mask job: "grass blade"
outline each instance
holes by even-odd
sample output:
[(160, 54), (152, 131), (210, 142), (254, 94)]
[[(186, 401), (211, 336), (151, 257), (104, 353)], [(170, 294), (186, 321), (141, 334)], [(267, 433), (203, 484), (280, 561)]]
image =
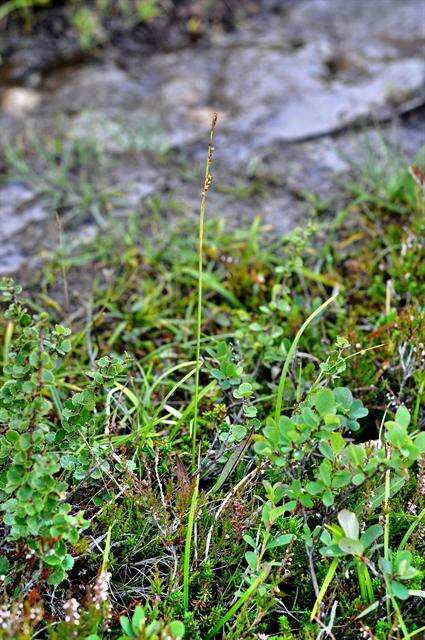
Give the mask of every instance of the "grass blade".
[(408, 529), (403, 537), (401, 542), (400, 543), (398, 550), (401, 551), (403, 550), (407, 542), (415, 529), (420, 523), (425, 516), (425, 507), (418, 515)]
[(8, 321), (4, 334), (3, 353), (3, 368), (8, 362), (9, 354), (9, 350), (13, 334), (14, 328), (14, 324), (12, 321)]
[(233, 616), (249, 598), (259, 587), (267, 577), (270, 571), (270, 567), (266, 567), (263, 571), (251, 584), (236, 602), (218, 622), (210, 632), (206, 636), (205, 640), (211, 640), (220, 630)]
[(293, 341), (286, 357), (279, 381), (276, 401), (275, 418), (276, 423), (280, 417), (286, 380), (290, 364), (294, 356), (300, 339), (306, 329), (316, 317), (320, 315), (336, 298), (339, 294), (339, 288), (332, 296), (323, 303), (307, 318), (298, 331)]
[(377, 609), (380, 604), (380, 600), (376, 601), (369, 606), (357, 616), (356, 615), (356, 620), (360, 619), (366, 616), (373, 611)]
[(244, 454), (250, 443), (252, 438), (253, 432), (251, 432), (235, 449), (224, 466), (222, 471), (219, 477), (214, 485), (208, 493), (210, 495), (218, 491), (235, 468)]
[(320, 590), (314, 605), (310, 616), (310, 620), (313, 620), (318, 612), (321, 602), (322, 602), (327, 590), (331, 583), (335, 574), (338, 564), (338, 558), (334, 558), (331, 563)]
[[(194, 410), (195, 402), (194, 397), (191, 402), (187, 406), (182, 413), (181, 416), (173, 427), (169, 435), (170, 441), (174, 439), (179, 431), (181, 426), (188, 418), (192, 414)], [(213, 390), (216, 386), (216, 381), (214, 380), (201, 390), (198, 395), (198, 400), (200, 400), (206, 395)]]
[(199, 476), (197, 476), (195, 483), (191, 501), (186, 532), (186, 536), (184, 553), (183, 576), (183, 602), (185, 611), (188, 611), (189, 607), (189, 581), (190, 563), (192, 539), (194, 522), (199, 488)]
[(111, 543), (111, 537), (112, 529), (114, 525), (114, 522), (108, 529), (106, 537), (104, 550), (102, 560), (101, 572), (105, 572), (107, 570), (109, 558)]
[(425, 631), (425, 626), (422, 626), (422, 627), (410, 633), (409, 632), (408, 639), (412, 638)]
[[(213, 274), (204, 272), (203, 275), (203, 285), (209, 289), (213, 290), (219, 295), (230, 303), (232, 307), (239, 308), (242, 306), (240, 302), (232, 292), (225, 288)], [(181, 269), (181, 272), (186, 274), (194, 278), (198, 278), (198, 274), (196, 270), (189, 267), (185, 267)]]

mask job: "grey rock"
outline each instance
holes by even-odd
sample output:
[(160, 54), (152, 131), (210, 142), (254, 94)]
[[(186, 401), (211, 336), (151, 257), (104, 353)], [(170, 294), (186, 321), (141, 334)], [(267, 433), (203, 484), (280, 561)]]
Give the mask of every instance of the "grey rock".
[[(324, 198), (335, 195), (335, 180), (350, 168), (350, 157), (358, 158), (363, 134), (350, 129), (381, 121), (383, 135), (401, 146), (410, 159), (425, 141), (423, 115), (400, 122), (394, 132), (391, 120), (425, 102), (425, 24), (423, 3), (418, 0), (310, 0), (272, 2), (274, 11), (245, 21), (237, 32), (212, 36), (210, 44), (147, 56), (136, 48), (131, 53), (107, 47), (98, 61), (58, 69), (36, 85), (41, 102), (18, 119), (13, 113), (0, 113), (0, 140), (12, 144), (25, 130), (42, 137), (53, 133), (70, 144), (77, 140), (93, 140), (112, 161), (106, 165), (102, 182), (121, 194), (110, 214), (120, 218), (142, 208), (151, 195), (176, 199), (180, 204), (171, 215), (196, 216), (201, 177), (212, 110), (219, 111), (214, 172), (216, 188), (209, 191), (208, 214), (226, 217), (229, 226), (252, 220), (259, 213), (282, 233), (306, 218), (306, 206), (296, 194), (312, 190)], [(20, 268), (24, 256), (35, 254), (40, 248), (21, 241), (30, 226), (52, 227), (53, 214), (28, 186), (10, 184), (0, 190), (0, 269)], [(253, 174), (264, 182), (263, 193), (243, 200), (232, 187), (249, 181)], [(45, 247), (47, 234), (42, 233), (38, 241)], [(77, 227), (72, 232), (77, 242), (81, 238)], [(159, 163), (154, 157), (168, 150)], [(378, 146), (378, 135), (372, 134), (374, 145)]]

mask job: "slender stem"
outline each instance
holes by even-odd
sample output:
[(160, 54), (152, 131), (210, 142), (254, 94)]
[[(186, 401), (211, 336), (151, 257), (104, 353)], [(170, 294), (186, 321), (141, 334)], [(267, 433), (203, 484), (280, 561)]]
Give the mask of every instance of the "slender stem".
[[(384, 506), (384, 558), (388, 561), (390, 560), (389, 545), (389, 511), (390, 489), (390, 470), (387, 470), (385, 476)], [(392, 594), (388, 592), (389, 584), (386, 579), (387, 591), (390, 597), (386, 600), (386, 606), (388, 622), (390, 623), (391, 621), (390, 602)], [(387, 458), (388, 456), (388, 450), (387, 452)]]
[[(385, 514), (384, 537), (384, 556), (386, 560), (390, 561), (389, 532), (390, 532), (389, 519), (389, 515), (390, 511), (389, 507), (390, 495), (390, 470), (386, 470), (385, 485), (384, 508)], [(392, 591), (390, 580), (385, 576), (386, 589), (389, 597), (387, 600), (387, 614), (390, 622), (390, 617), (389, 603), (391, 603), (395, 612), (401, 629), (405, 638), (408, 637), (409, 633), (404, 622), (400, 609)], [(387, 451), (387, 458), (390, 457), (389, 451)]]
[(112, 530), (114, 523), (108, 528), (108, 529), (105, 542), (105, 546), (103, 554), (101, 572), (104, 573), (107, 569), (109, 558), (111, 542), (111, 536)]
[(4, 335), (3, 354), (3, 367), (7, 365), (9, 356), (9, 350), (12, 339), (14, 328), (14, 323), (11, 321), (9, 321), (6, 326)]
[(213, 143), (214, 130), (217, 120), (217, 115), (215, 112), (212, 117), (207, 157), (205, 168), (204, 183), (201, 194), (199, 212), (198, 262), (198, 292), (196, 322), (196, 361), (195, 384), (195, 393), (194, 412), (192, 428), (192, 468), (195, 468), (196, 458), (196, 438), (198, 415), (199, 385), (199, 376), (201, 364), (200, 346), (201, 340), (202, 308), (203, 263), (203, 250), (204, 232), (206, 201), (207, 193), (212, 181), (210, 170), (213, 159), (214, 150)]
[(419, 387), (416, 399), (415, 406), (413, 414), (412, 424), (416, 426), (418, 421), (420, 407), (423, 393), (424, 393), (425, 387), (425, 378), (424, 378), (421, 383)]
[(64, 296), (65, 308), (68, 313), (69, 311), (69, 300), (68, 285), (66, 271), (64, 256), (65, 255), (63, 239), (62, 224), (58, 213), (56, 213), (56, 221), (58, 229), (59, 243), (60, 255), (60, 259), (62, 275), (63, 282)]
[(316, 317), (321, 314), (321, 312), (335, 300), (339, 293), (338, 289), (332, 296), (318, 307), (305, 321), (298, 331), (287, 354), (281, 374), (278, 387), (275, 412), (275, 421), (277, 422), (280, 417), (286, 380), (290, 364), (294, 356), (300, 339), (305, 330)]
[(422, 627), (410, 633), (409, 634), (408, 639), (412, 638), (422, 632), (425, 631), (425, 626)]
[(338, 559), (336, 556), (332, 561), (330, 565), (318, 595), (315, 602), (310, 616), (310, 620), (314, 619), (319, 610), (320, 605), (325, 595), (328, 588), (332, 581), (336, 571), (338, 564)]
[[(317, 598), (319, 593), (319, 589), (315, 567), (313, 553), (312, 549), (308, 545), (307, 539), (305, 539), (305, 549), (308, 560), (311, 578), (315, 596)], [(303, 516), (306, 527), (307, 525), (307, 515), (306, 510), (303, 506)]]
[(390, 489), (390, 470), (387, 470), (385, 476), (385, 483), (384, 506), (384, 515), (385, 519), (384, 528), (384, 558), (389, 561), (389, 511)]
[(368, 600), (368, 596), (364, 577), (362, 561), (358, 558), (356, 558), (356, 566), (357, 574), (360, 590), (361, 597), (363, 602), (366, 606), (369, 604)]
[(209, 640), (213, 638), (228, 621), (260, 586), (267, 577), (270, 571), (270, 567), (268, 565), (264, 570), (251, 584), (242, 594), (236, 602), (218, 622), (214, 627), (207, 635), (205, 640)]
[(196, 509), (199, 487), (199, 476), (196, 477), (195, 483), (191, 501), (186, 532), (186, 536), (184, 553), (183, 576), (183, 602), (185, 611), (188, 611), (189, 607), (189, 579), (190, 565), (191, 549), (193, 530)]
[(388, 596), (387, 602), (390, 601), (396, 614), (400, 628), (403, 634), (403, 638), (409, 638), (409, 632), (403, 619), (402, 614), (396, 599), (393, 593), (389, 578), (385, 577), (386, 588)]
[(402, 541), (400, 543), (398, 550), (401, 551), (403, 550), (410, 537), (415, 529), (420, 523), (425, 516), (425, 507), (418, 515), (408, 529), (403, 537)]

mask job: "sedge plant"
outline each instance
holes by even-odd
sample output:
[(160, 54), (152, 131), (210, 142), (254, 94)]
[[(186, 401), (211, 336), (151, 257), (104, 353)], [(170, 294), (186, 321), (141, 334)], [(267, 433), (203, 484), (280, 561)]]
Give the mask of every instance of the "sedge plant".
[[(196, 463), (196, 440), (199, 404), (199, 379), (201, 363), (201, 336), (202, 314), (203, 270), (203, 249), (206, 205), (207, 194), (212, 181), (212, 177), (210, 171), (214, 154), (213, 139), (217, 118), (217, 113), (213, 113), (210, 131), (210, 136), (205, 167), (204, 182), (201, 193), (199, 213), (198, 256), (198, 280), (196, 326), (196, 358), (194, 404), (192, 428), (192, 468), (195, 469)], [(189, 578), (191, 547), (197, 500), (199, 483), (199, 474), (195, 482), (191, 502), (187, 526), (184, 554), (183, 577), (183, 600), (185, 611), (189, 609)]]

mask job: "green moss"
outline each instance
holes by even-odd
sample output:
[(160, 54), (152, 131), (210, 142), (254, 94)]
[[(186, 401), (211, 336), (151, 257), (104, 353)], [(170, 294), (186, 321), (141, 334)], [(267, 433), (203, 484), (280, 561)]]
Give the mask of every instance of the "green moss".
[[(200, 490), (196, 508), (190, 583), (190, 611), (183, 610), (182, 568), (187, 518), (194, 482), (191, 466), (191, 434), (196, 291), (197, 240), (190, 220), (172, 231), (150, 229), (142, 219), (131, 219), (125, 230), (121, 223), (86, 246), (67, 251), (66, 244), (40, 275), (20, 316), (23, 326), (33, 325), (33, 348), (15, 363), (19, 329), (6, 316), (2, 325), (4, 367), (0, 397), (3, 411), (11, 388), (31, 395), (35, 408), (23, 430), (32, 433), (34, 423), (47, 435), (41, 451), (59, 460), (47, 483), (64, 483), (57, 499), (68, 501), (71, 515), (82, 509), (89, 525), (80, 540), (68, 547), (77, 564), (50, 601), (40, 565), (26, 558), (28, 541), (11, 541), (0, 561), (8, 598), (16, 599), (27, 583), (42, 585), (32, 596), (57, 623), (66, 591), (77, 594), (87, 616), (80, 633), (100, 633), (100, 638), (119, 638), (118, 617), (125, 611), (130, 616), (140, 601), (155, 621), (184, 621), (187, 638), (205, 638), (257, 579), (259, 568), (271, 562), (269, 576), (224, 625), (225, 638), (247, 640), (260, 632), (284, 640), (316, 638), (319, 628), (310, 618), (314, 602), (311, 561), (319, 587), (324, 583), (332, 560), (322, 555), (327, 533), (335, 533), (338, 512), (344, 508), (355, 512), (364, 529), (383, 521), (384, 462), (367, 479), (343, 485), (349, 462), (339, 463), (341, 487), (332, 486), (332, 506), (315, 497), (312, 507), (289, 484), (302, 473), (303, 484), (326, 478), (334, 455), (310, 436), (307, 454), (296, 432), (288, 454), (267, 459), (257, 454), (273, 414), (281, 365), (301, 324), (339, 284), (344, 289), (339, 301), (304, 331), (285, 386), (282, 432), (295, 425), (310, 396), (309, 417), (319, 415), (314, 394), (308, 395), (321, 369), (327, 384), (323, 399), (331, 402), (320, 430), (338, 433), (364, 446), (363, 468), (373, 457), (384, 414), (389, 421), (400, 404), (410, 408), (409, 438), (414, 438), (424, 425), (423, 337), (425, 333), (423, 234), (420, 202), (408, 172), (398, 177), (372, 184), (365, 178), (352, 187), (345, 213), (335, 223), (320, 220), (281, 239), (262, 233), (257, 220), (250, 229), (229, 232), (221, 221), (208, 221), (206, 229), (199, 420)], [(356, 639), (362, 628), (356, 617), (365, 607), (357, 576), (355, 557), (345, 554), (322, 602), (323, 621), (328, 622), (333, 601), (338, 600), (335, 625), (348, 640)], [(388, 504), (389, 541), (393, 554), (423, 506), (418, 483), (424, 465), (394, 462), (406, 481)], [(46, 340), (55, 324), (67, 320), (62, 292), (64, 276), (79, 286), (79, 299), (70, 301), (77, 311), (70, 319), (73, 330), (41, 387), (37, 385), (39, 339)], [(80, 566), (88, 563), (91, 580), (103, 568), (111, 571), (112, 632), (89, 629), (93, 585), (86, 596), (80, 591)], [(346, 387), (370, 410), (360, 429), (347, 434), (341, 421), (335, 424), (333, 387)], [(374, 596), (382, 603), (387, 591), (379, 563), (383, 535), (369, 553)], [(412, 553), (412, 566), (423, 573), (423, 522), (414, 529), (405, 547)], [(364, 618), (378, 639), (389, 633), (382, 606)], [(420, 623), (411, 599), (398, 602), (409, 629)], [(8, 441), (3, 444), (1, 501), (8, 500)], [(245, 448), (229, 473), (221, 474), (252, 428), (253, 445)], [(93, 156), (75, 153), (72, 168), (81, 163), (83, 172), (92, 166)], [(150, 207), (164, 217), (172, 204), (153, 199)], [(78, 312), (86, 293), (90, 297), (91, 321)], [(57, 542), (54, 535), (36, 539), (40, 548)], [(28, 353), (32, 352), (32, 380), (25, 380)], [(409, 581), (409, 588), (421, 589), (420, 572)], [(296, 601), (296, 618), (281, 616), (283, 604), (291, 612)], [(15, 407), (14, 421), (22, 420), (25, 411)], [(228, 341), (223, 357), (217, 355), (221, 341)], [(399, 424), (398, 436), (411, 446)], [(27, 438), (18, 441), (28, 456)], [(339, 421), (350, 410), (340, 407)], [(270, 493), (280, 494), (274, 505)], [(48, 305), (49, 315), (39, 314)], [(220, 489), (212, 490), (220, 477)]]

